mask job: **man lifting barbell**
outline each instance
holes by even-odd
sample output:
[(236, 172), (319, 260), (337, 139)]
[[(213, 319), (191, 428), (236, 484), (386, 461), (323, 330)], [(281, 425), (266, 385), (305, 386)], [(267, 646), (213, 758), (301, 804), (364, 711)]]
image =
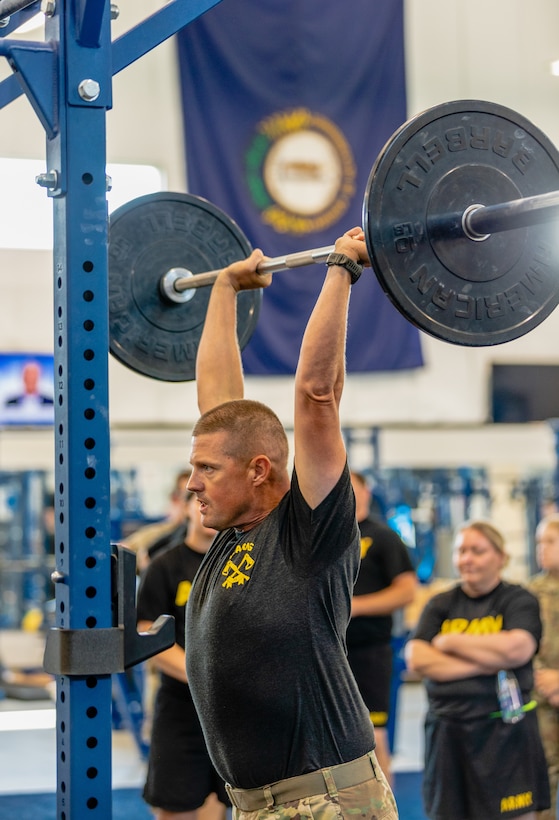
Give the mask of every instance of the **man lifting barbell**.
[(346, 659), (345, 636), (360, 556), (354, 498), (338, 413), (345, 375), (345, 343), (350, 287), (369, 261), (362, 229), (354, 228), (338, 239), (327, 261), (327, 274), (303, 336), (295, 382), (294, 431), (294, 469), (289, 480), (287, 436), (277, 416), (266, 405), (244, 399), (240, 351), (236, 331), (237, 301), (242, 292), (270, 285), (271, 275), (256, 272), (263, 256), (260, 250), (222, 270), (212, 289), (196, 361), (198, 405), (202, 414), (193, 431), (189, 488), (198, 496), (204, 525), (220, 530), (193, 583), (186, 615), (187, 674), (213, 763), (226, 782), (236, 817), (298, 816), (300, 801), (323, 819), (355, 816), (397, 818), (396, 802), (374, 755), (374, 730)]

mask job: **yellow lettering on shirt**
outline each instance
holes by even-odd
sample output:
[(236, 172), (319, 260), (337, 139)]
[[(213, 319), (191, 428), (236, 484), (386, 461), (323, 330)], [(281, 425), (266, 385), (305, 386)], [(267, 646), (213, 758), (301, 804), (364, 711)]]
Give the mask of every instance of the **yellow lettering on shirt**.
[(388, 714), (385, 712), (370, 712), (369, 714), (371, 722), (377, 727), (383, 727), (387, 726), (388, 720)]
[(477, 635), (493, 634), (498, 633), (503, 629), (503, 615), (489, 615), (482, 618), (475, 618), (470, 621), (464, 618), (446, 619), (441, 626), (441, 634), (462, 633)]
[(179, 583), (177, 587), (175, 599), (175, 604), (180, 607), (181, 606), (185, 606), (189, 598), (190, 593), (192, 585), (191, 581), (185, 580)]
[(363, 559), (372, 545), (373, 540), (370, 536), (368, 537), (362, 537), (360, 541), (361, 559)]
[(240, 544), (236, 546), (233, 554), (238, 553), (244, 551), (252, 551), (254, 544), (251, 542), (246, 542), (248, 543)]
[(532, 791), (509, 796), (501, 799), (501, 804), (500, 809), (501, 813), (504, 813), (518, 809), (528, 808), (533, 805), (533, 798)]

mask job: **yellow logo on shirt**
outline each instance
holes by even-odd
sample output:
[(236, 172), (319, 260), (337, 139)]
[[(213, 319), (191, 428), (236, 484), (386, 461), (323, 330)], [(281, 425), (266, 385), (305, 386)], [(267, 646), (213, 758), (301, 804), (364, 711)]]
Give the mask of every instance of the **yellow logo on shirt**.
[[(226, 576), (226, 580), (222, 584), (223, 588), (229, 589), (236, 585), (244, 585), (250, 578), (250, 572), (255, 562), (253, 558), (248, 554), (254, 547), (254, 543), (248, 542), (236, 546), (233, 552), (222, 571), (222, 575)], [(240, 560), (235, 561), (234, 558), (238, 559), (241, 554)]]

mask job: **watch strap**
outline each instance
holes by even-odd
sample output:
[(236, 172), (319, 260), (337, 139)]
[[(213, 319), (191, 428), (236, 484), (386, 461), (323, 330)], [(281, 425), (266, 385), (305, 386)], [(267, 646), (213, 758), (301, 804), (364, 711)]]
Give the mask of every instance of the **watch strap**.
[(348, 271), (350, 275), (350, 279), (352, 286), (360, 278), (364, 266), (344, 254), (333, 252), (328, 255), (326, 259), (326, 265), (331, 266), (333, 265), (342, 267)]

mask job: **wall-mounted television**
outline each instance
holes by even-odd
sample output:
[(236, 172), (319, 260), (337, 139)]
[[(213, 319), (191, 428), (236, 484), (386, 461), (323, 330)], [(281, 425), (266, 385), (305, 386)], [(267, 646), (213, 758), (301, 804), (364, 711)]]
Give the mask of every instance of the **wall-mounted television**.
[(543, 364), (520, 364), (500, 365), (494, 364), (492, 367), (490, 393), (491, 399), (491, 420), (497, 423), (522, 423), (547, 420), (553, 418), (559, 418), (559, 366)]
[(23, 426), (52, 425), (54, 421), (54, 356), (47, 354), (19, 353), (0, 353), (0, 426)]

